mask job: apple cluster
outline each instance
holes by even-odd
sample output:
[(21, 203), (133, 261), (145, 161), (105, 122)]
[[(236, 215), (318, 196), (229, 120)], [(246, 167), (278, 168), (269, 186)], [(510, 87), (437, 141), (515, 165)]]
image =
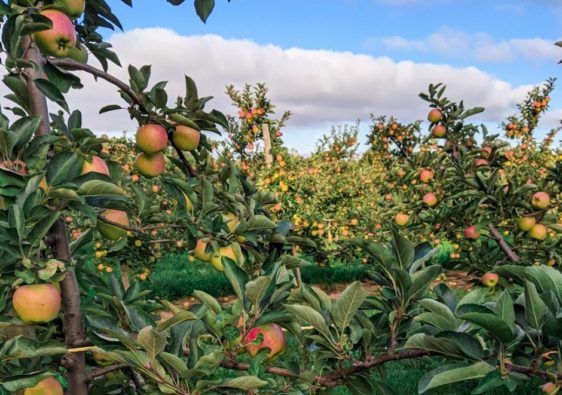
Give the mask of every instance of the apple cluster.
[[(548, 228), (543, 224), (537, 222), (535, 216), (526, 216), (519, 219), (517, 223), (518, 227), (522, 231), (527, 232), (528, 236), (533, 239), (540, 241), (545, 240), (547, 236), (548, 232)], [(534, 193), (531, 199), (531, 204), (535, 209), (539, 210), (543, 210), (548, 209), (550, 202), (550, 197), (546, 192), (540, 191), (535, 193)]]
[(32, 38), (37, 47), (41, 50), (44, 55), (62, 58), (68, 57), (73, 59), (82, 63), (86, 63), (88, 55), (86, 50), (77, 43), (77, 37), (73, 21), (81, 16), (85, 9), (85, 0), (55, 0), (53, 4), (44, 6), (40, 15), (50, 20), (52, 25), (49, 29), (38, 31), (32, 34)]
[[(137, 157), (135, 161), (135, 166), (139, 173), (148, 178), (156, 177), (162, 174), (165, 170), (165, 157), (163, 153), (168, 144), (168, 135), (165, 128), (159, 124), (151, 123), (139, 127), (135, 136), (137, 148), (142, 151)], [(183, 151), (193, 151), (197, 149), (200, 143), (201, 136), (199, 131), (191, 127), (183, 125), (176, 125), (172, 133), (172, 142), (175, 147)]]
[(446, 128), (441, 121), (443, 120), (443, 113), (438, 109), (432, 109), (428, 115), (428, 119), (431, 123), (433, 125), (432, 130), (432, 135), (437, 138), (441, 138), (445, 137), (447, 129)]

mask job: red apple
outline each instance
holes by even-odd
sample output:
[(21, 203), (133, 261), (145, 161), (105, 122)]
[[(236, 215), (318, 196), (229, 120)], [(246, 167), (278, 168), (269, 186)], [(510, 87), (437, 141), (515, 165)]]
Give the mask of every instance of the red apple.
[(481, 283), (484, 285), (488, 287), (494, 287), (498, 284), (499, 280), (499, 276), (495, 273), (490, 272), (486, 272), (481, 278)]
[(428, 169), (425, 169), (420, 172), (420, 180), (425, 183), (429, 183), (433, 178), (434, 177), (434, 173), (432, 170)]
[(23, 391), (23, 395), (63, 395), (63, 389), (61, 384), (56, 378), (51, 376), (39, 382), (36, 386), (27, 388)]
[(172, 140), (175, 146), (182, 150), (187, 151), (192, 151), (196, 149), (199, 145), (200, 141), (200, 132), (196, 129), (181, 125), (177, 125), (175, 129), (172, 136)]
[(161, 175), (165, 170), (165, 159), (164, 155), (160, 152), (151, 155), (144, 153), (138, 155), (135, 161), (135, 166), (139, 172), (144, 176), (148, 178), (152, 178)]
[(157, 124), (147, 124), (138, 128), (136, 135), (136, 143), (138, 148), (142, 151), (147, 154), (154, 154), (161, 151), (165, 149), (168, 143), (168, 137), (165, 129), (161, 126)]
[(444, 125), (438, 124), (439, 125), (435, 125), (432, 130), (432, 133), (434, 137), (441, 138), (445, 136), (446, 134), (446, 128)]
[(44, 16), (51, 20), (52, 24), (51, 28), (46, 30), (35, 32), (32, 36), (33, 40), (39, 49), (46, 55), (57, 57), (68, 57), (70, 50), (76, 45), (76, 34), (73, 23), (65, 13), (55, 9), (48, 9), (41, 12), (40, 15)]
[(395, 217), (395, 223), (400, 226), (403, 226), (407, 224), (409, 220), (409, 215), (404, 213), (397, 213)]
[(99, 157), (94, 155), (91, 161), (84, 160), (82, 170), (82, 175), (92, 172), (103, 174), (109, 176), (110, 174), (109, 168), (103, 159)]
[(438, 109), (433, 109), (429, 112), (428, 116), (428, 120), (432, 123), (436, 123), (442, 120), (443, 116), (442, 112)]
[(26, 285), (18, 287), (13, 296), (12, 301), (15, 312), (22, 321), (26, 323), (45, 323), (54, 320), (59, 314), (61, 306), (61, 297), (59, 292), (53, 284), (34, 284), (32, 285)]
[(423, 196), (423, 203), (429, 207), (432, 207), (436, 205), (438, 201), (436, 196), (432, 193), (428, 193)]
[(273, 359), (284, 351), (286, 344), (285, 336), (280, 326), (276, 324), (272, 323), (253, 328), (249, 331), (245, 338), (246, 349), (251, 356), (254, 357), (259, 353), (259, 351), (265, 348), (269, 348), (270, 352), (267, 356), (267, 360), (271, 360)]
[(465, 233), (464, 231), (465, 236), (467, 239), (476, 240), (480, 237), (480, 232), (475, 229), (477, 228), (473, 225), (465, 229)]
[(549, 195), (545, 192), (540, 191), (542, 192), (538, 192), (534, 193), (531, 199), (531, 203), (534, 208), (539, 209), (543, 209), (547, 207), (550, 203), (550, 199)]

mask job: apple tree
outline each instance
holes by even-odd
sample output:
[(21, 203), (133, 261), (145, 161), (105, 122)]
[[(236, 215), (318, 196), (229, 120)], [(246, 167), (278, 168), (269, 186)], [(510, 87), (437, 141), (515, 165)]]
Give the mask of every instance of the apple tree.
[[(213, 153), (207, 136), (229, 126), (222, 113), (205, 108), (210, 98), (199, 95), (195, 81), (185, 76), (185, 95), (169, 101), (165, 81), (151, 82), (151, 66), (128, 66), (129, 80), (125, 82), (108, 73), (109, 62), (119, 65), (119, 58), (99, 33), (100, 28), (122, 28), (105, 0), (65, 0), (43, 1), (0, 1), (3, 23), (2, 41), (6, 70), (3, 81), (9, 90), (11, 116), (0, 115), (0, 193), (2, 205), (0, 211), (0, 393), (69, 394), (136, 393), (205, 394), (232, 393), (324, 393), (340, 385), (356, 393), (389, 393), (382, 377), (369, 378), (370, 368), (382, 369), (386, 362), (430, 356), (460, 362), (429, 373), (420, 383), (419, 392), (465, 379), (482, 379), (480, 386), (486, 389), (502, 386), (514, 389), (531, 375), (542, 379), (546, 388), (559, 389), (560, 310), (560, 273), (551, 267), (504, 266), (501, 273), (513, 280), (501, 294), (478, 289), (459, 300), (444, 286), (429, 288), (442, 269), (430, 261), (435, 252), (427, 242), (415, 246), (392, 227), (391, 243), (373, 243), (360, 238), (352, 242), (369, 256), (370, 274), (381, 286), (381, 292), (369, 296), (359, 283), (350, 284), (336, 301), (322, 291), (296, 281), (294, 270), (307, 263), (290, 253), (295, 245), (314, 246), (309, 240), (291, 234), (291, 223), (271, 220), (270, 208), (277, 204), (274, 192), (258, 191), (235, 164)], [(193, 254), (227, 276), (238, 299), (231, 305), (222, 305), (210, 295), (196, 290), (194, 296), (201, 302), (187, 309), (149, 298), (150, 291), (125, 275), (104, 277), (88, 262), (95, 250), (94, 234), (112, 241), (111, 253), (118, 255), (159, 227), (176, 228)], [(70, 89), (80, 88), (81, 71), (117, 87), (124, 103), (104, 106), (99, 112), (124, 110), (137, 121), (135, 170), (144, 178), (159, 179), (162, 187), (176, 203), (168, 210), (152, 210), (146, 194), (107, 152), (107, 139), (94, 134), (64, 98)], [(212, 11), (213, 1), (195, 0), (196, 12), (204, 21)], [(85, 228), (71, 241), (68, 232), (69, 217), (83, 222)], [(290, 340), (298, 352), (282, 354)], [(64, 112), (49, 113), (52, 105), (59, 106)], [(102, 65), (98, 68), (91, 64), (90, 54)]]

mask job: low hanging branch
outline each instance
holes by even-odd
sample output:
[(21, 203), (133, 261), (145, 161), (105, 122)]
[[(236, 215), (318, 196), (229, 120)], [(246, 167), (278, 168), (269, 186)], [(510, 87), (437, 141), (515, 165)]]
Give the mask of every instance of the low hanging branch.
[(78, 70), (86, 72), (97, 78), (101, 78), (114, 85), (127, 94), (144, 112), (148, 113), (148, 112), (139, 96), (131, 89), (129, 85), (108, 73), (95, 67), (66, 58), (63, 59), (59, 58), (52, 58), (48, 61), (54, 65), (69, 70)]
[(510, 261), (514, 262), (518, 262), (520, 259), (518, 255), (516, 254), (505, 240), (497, 229), (493, 224), (489, 224), (488, 229), (492, 237), (497, 243), (501, 250), (503, 251)]

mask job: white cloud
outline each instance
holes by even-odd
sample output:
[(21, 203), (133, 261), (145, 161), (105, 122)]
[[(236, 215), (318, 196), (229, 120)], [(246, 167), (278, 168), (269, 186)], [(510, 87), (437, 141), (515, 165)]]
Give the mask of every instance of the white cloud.
[[(389, 49), (404, 51), (414, 51), (432, 53), (437, 53), (443, 57), (473, 60), (488, 63), (496, 63), (517, 61), (523, 59), (530, 62), (548, 62), (553, 63), (559, 60), (562, 55), (560, 48), (554, 45), (555, 40), (540, 38), (527, 38), (511, 39), (499, 41), (495, 40), (487, 33), (468, 33), (443, 26), (440, 30), (420, 39), (408, 39), (401, 36), (392, 36), (379, 39), (383, 46)], [(372, 39), (367, 41), (371, 45), (376, 44), (377, 39)]]
[[(278, 111), (290, 110), (295, 114), (285, 129), (286, 142), (303, 153), (312, 149), (319, 129), (329, 130), (329, 125), (367, 119), (369, 113), (395, 115), (406, 121), (424, 118), (428, 106), (416, 96), (426, 90), (429, 83), (446, 82), (451, 97), (456, 100), (464, 99), (467, 106), (485, 106), (487, 110), (482, 121), (499, 122), (506, 115), (512, 113), (514, 104), (524, 96), (528, 86), (513, 86), (474, 67), (457, 68), (446, 65), (397, 62), (385, 57), (377, 58), (371, 56), (323, 50), (285, 49), (271, 45), (259, 45), (249, 40), (232, 40), (213, 35), (199, 36), (181, 36), (170, 30), (157, 28), (130, 31), (113, 36), (111, 40), (124, 65), (133, 64), (137, 66), (152, 64), (152, 82), (167, 80), (171, 100), (184, 91), (183, 75), (188, 74), (197, 82), (200, 94), (216, 96), (208, 105), (232, 114), (236, 112), (225, 93), (225, 84), (233, 83), (240, 88), (244, 83), (266, 82), (270, 89), (270, 96)], [(101, 133), (116, 133), (124, 130), (135, 131), (135, 126), (124, 111), (98, 115), (99, 108), (110, 103), (120, 103), (120, 99), (113, 86), (102, 81), (94, 82), (92, 78), (84, 76), (85, 89), (71, 93), (69, 99), (71, 107), (83, 109), (85, 125)], [(112, 71), (120, 78), (127, 80), (126, 70), (113, 67)]]

